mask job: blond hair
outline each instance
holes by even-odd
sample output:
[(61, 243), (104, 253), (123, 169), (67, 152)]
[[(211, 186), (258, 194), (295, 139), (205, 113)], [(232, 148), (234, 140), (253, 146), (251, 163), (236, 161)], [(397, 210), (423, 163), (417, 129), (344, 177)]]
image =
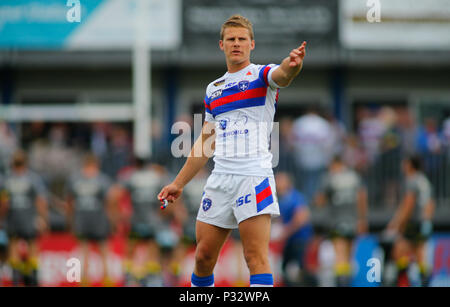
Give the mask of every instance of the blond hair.
[(223, 24), (221, 28), (220, 35), (220, 39), (223, 40), (224, 32), (225, 29), (231, 27), (241, 27), (246, 28), (249, 32), (251, 40), (253, 40), (254, 39), (253, 26), (251, 22), (246, 18), (240, 15), (236, 14), (228, 18)]

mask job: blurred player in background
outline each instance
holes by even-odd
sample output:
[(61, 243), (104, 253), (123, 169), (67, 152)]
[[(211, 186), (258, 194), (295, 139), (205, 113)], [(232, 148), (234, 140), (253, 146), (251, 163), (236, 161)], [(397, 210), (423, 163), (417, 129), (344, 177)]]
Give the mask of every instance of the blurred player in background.
[(367, 201), (367, 193), (366, 189), (363, 185), (360, 177), (357, 173), (346, 165), (339, 156), (335, 156), (330, 164), (328, 172), (324, 177), (315, 200), (317, 206), (324, 206), (327, 202), (330, 206), (329, 224), (329, 234), (333, 243), (335, 254), (335, 274), (337, 286), (349, 286), (352, 272), (351, 261), (352, 242), (356, 235), (365, 234), (368, 230), (367, 214), (368, 210)]
[(3, 184), (0, 188), (3, 192), (0, 198), (0, 204), (3, 208), (0, 209), (0, 213), (6, 214), (6, 218), (7, 230), (9, 238), (9, 259), (10, 265), (13, 271), (13, 285), (17, 286), (21, 284), (32, 286), (38, 286), (38, 248), (36, 240), (39, 235), (46, 231), (48, 222), (47, 199), (47, 191), (41, 178), (36, 174), (28, 169), (26, 154), (20, 150), (13, 153), (10, 171), (5, 178)]
[[(164, 176), (159, 167), (152, 165), (147, 165), (143, 159), (135, 158), (135, 169), (123, 179), (119, 183), (123, 190), (129, 192), (131, 197), (132, 213), (130, 224), (130, 228), (129, 239), (127, 243), (126, 258), (124, 262), (125, 268), (125, 284), (130, 285), (137, 284), (143, 286), (162, 286), (160, 258), (160, 251), (156, 239), (159, 230), (162, 226), (162, 222), (159, 207), (159, 203), (154, 197), (164, 185)], [(136, 257), (137, 247), (144, 245), (144, 257), (139, 262), (144, 265), (136, 265)]]
[[(282, 268), (284, 283), (288, 286), (299, 286), (303, 285), (314, 286), (314, 277), (309, 273), (305, 264), (305, 252), (310, 239), (312, 238), (313, 230), (310, 218), (310, 213), (305, 196), (293, 187), (293, 181), (290, 175), (284, 172), (278, 172), (275, 176), (281, 216), (282, 221), (284, 226), (282, 231), (282, 235), (280, 239), (284, 243), (282, 264)], [(288, 271), (291, 265), (296, 265), (299, 270), (299, 276), (291, 277)]]
[(407, 273), (411, 260), (415, 260), (419, 267), (421, 283), (422, 286), (427, 286), (429, 281), (430, 269), (427, 265), (425, 251), (425, 243), (432, 233), (432, 220), (435, 206), (432, 194), (432, 187), (430, 182), (422, 171), (422, 163), (420, 158), (416, 156), (411, 156), (404, 159), (402, 165), (402, 169), (405, 176), (404, 191), (400, 205), (384, 231), (387, 236), (396, 237), (392, 252), (392, 256), (397, 266), (397, 280), (395, 281), (397, 285), (405, 285), (407, 277)]
[(272, 167), (272, 155), (269, 150), (269, 142), (278, 95), (279, 88), (288, 86), (300, 72), (305, 54), (306, 41), (296, 49), (292, 50), (280, 65), (255, 65), (250, 62), (250, 54), (255, 45), (252, 25), (248, 19), (239, 15), (233, 15), (222, 25), (219, 46), (225, 55), (227, 70), (226, 74), (207, 85), (205, 101), (205, 122), (200, 136), (195, 143), (185, 164), (173, 182), (162, 189), (158, 197), (172, 202), (180, 197), (186, 184), (203, 168), (214, 150), (215, 167), (205, 186), (201, 206), (197, 215), (196, 232), (197, 242), (194, 271), (191, 278), (191, 286), (214, 286), (214, 278), (213, 271), (221, 249), (232, 229), (239, 228), (240, 237), (242, 241), (245, 259), (250, 272), (250, 286), (273, 286), (273, 278), (268, 257), (270, 236), (271, 216), (278, 216), (279, 212)]
[(108, 254), (108, 249), (107, 240), (110, 236), (117, 219), (117, 195), (111, 187), (111, 182), (109, 178), (100, 172), (98, 159), (94, 155), (89, 153), (84, 158), (83, 165), (81, 171), (73, 174), (68, 183), (68, 188), (67, 195), (69, 206), (69, 213), (72, 219), (74, 233), (81, 242), (82, 254), (83, 259), (82, 282), (83, 285), (88, 285), (89, 281), (89, 255), (90, 243), (98, 243), (99, 245), (104, 277), (103, 281), (105, 285), (109, 285), (111, 281), (109, 278), (107, 262)]

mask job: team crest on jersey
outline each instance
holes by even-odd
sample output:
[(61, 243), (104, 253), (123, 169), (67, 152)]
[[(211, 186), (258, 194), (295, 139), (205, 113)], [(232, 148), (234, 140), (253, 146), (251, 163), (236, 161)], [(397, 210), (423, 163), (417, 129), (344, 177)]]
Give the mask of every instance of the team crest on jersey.
[(223, 130), (225, 130), (227, 126), (228, 120), (226, 119), (221, 119), (219, 122), (220, 128)]
[(245, 91), (249, 88), (249, 83), (251, 83), (247, 80), (243, 80), (239, 82), (238, 85), (239, 90), (244, 92)]
[(223, 80), (220, 80), (214, 83), (213, 85), (216, 86), (216, 87), (221, 85), (225, 83), (225, 79), (221, 79)]
[(214, 99), (221, 96), (222, 94), (222, 90), (216, 90), (218, 91), (214, 91), (211, 95), (211, 99)]
[(204, 211), (205, 211), (209, 210), (212, 204), (212, 203), (211, 199), (207, 198), (204, 198), (202, 203), (202, 207)]

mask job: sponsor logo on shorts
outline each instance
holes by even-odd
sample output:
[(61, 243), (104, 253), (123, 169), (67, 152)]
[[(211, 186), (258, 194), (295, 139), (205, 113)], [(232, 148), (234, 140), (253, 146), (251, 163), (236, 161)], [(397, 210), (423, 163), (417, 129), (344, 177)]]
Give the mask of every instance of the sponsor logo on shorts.
[(212, 203), (211, 199), (207, 198), (204, 198), (202, 203), (202, 207), (204, 211), (205, 211), (209, 210), (212, 204)]
[(244, 204), (250, 203), (251, 201), (250, 197), (251, 195), (252, 194), (247, 194), (247, 195), (239, 197), (236, 201), (236, 206), (238, 207)]

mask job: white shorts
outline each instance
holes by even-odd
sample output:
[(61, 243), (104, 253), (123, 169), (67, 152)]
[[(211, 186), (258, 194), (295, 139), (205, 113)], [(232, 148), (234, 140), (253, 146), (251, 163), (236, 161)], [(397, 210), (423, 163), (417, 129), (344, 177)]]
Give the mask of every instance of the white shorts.
[(273, 218), (280, 215), (276, 190), (275, 181), (273, 177), (246, 176), (241, 175), (212, 173), (208, 179), (205, 187), (197, 217), (197, 220), (223, 228), (232, 229), (238, 228), (239, 223), (251, 217), (264, 214), (270, 214)]

